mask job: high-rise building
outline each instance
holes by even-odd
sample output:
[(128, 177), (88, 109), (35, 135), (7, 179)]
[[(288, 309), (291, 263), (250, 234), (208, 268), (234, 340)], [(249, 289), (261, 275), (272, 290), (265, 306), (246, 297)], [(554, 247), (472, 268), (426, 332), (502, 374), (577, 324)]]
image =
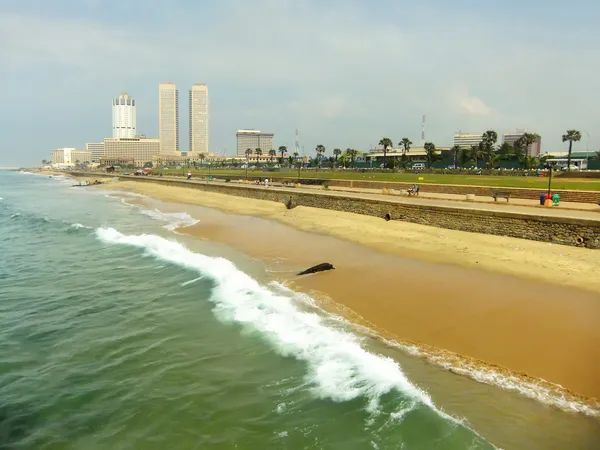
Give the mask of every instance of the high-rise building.
[(162, 144), (159, 139), (154, 139), (137, 137), (135, 138), (104, 138), (104, 155), (101, 159), (105, 161), (112, 161), (121, 158), (131, 158), (135, 167), (143, 167), (145, 163), (151, 162), (154, 156), (160, 153), (161, 146)]
[(262, 152), (265, 156), (272, 149), (274, 149), (273, 144), (274, 133), (262, 133), (258, 130), (238, 130), (236, 134), (237, 142), (237, 156), (246, 157), (246, 151), (249, 147), (254, 154), (256, 148), (260, 148)]
[(478, 145), (483, 139), (483, 133), (465, 133), (459, 131), (459, 132), (455, 133), (454, 138), (454, 145), (458, 145), (462, 149), (470, 149), (472, 145)]
[(104, 143), (102, 142), (100, 143), (86, 143), (86, 151), (89, 151), (91, 154), (91, 161), (94, 162), (99, 162), (100, 158), (104, 157)]
[(112, 108), (113, 138), (133, 138), (136, 134), (136, 107), (135, 100), (126, 93), (123, 93), (112, 100)]
[(178, 104), (178, 91), (174, 83), (159, 83), (159, 127), (160, 153), (171, 154), (179, 151), (179, 133), (178, 127), (179, 123)]
[(193, 85), (189, 93), (189, 151), (195, 153), (208, 153), (209, 149), (209, 125), (208, 102), (208, 88), (206, 84), (198, 83)]
[[(527, 132), (524, 130), (518, 130), (513, 133), (508, 133), (503, 135), (503, 143), (507, 143), (514, 147), (516, 142)], [(527, 152), (529, 156), (533, 156), (538, 157), (541, 153), (541, 136), (538, 135), (537, 140), (529, 145), (528, 152)]]

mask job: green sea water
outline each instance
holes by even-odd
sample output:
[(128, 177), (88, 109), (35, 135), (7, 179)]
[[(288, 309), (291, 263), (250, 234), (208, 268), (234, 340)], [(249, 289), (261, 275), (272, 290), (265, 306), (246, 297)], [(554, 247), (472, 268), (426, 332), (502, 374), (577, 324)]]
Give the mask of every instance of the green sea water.
[[(0, 171), (0, 449), (434, 449), (487, 449), (495, 446), (462, 416), (447, 408), (428, 392), (440, 388), (428, 379), (412, 379), (400, 362), (340, 318), (324, 314), (309, 297), (289, 290), (270, 279), (262, 264), (219, 244), (189, 238), (173, 231), (177, 225), (194, 223), (194, 219), (182, 213), (170, 214), (136, 208), (105, 191), (73, 187), (69, 179)], [(520, 429), (512, 423), (510, 432)]]

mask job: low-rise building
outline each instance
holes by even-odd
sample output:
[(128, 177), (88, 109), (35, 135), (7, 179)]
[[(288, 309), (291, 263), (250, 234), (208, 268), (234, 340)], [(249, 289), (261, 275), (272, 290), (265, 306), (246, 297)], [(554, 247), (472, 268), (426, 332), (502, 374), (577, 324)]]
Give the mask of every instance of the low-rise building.
[(59, 167), (65, 167), (74, 166), (79, 164), (92, 163), (91, 152), (77, 149), (73, 148), (58, 148), (51, 151), (51, 157), (52, 165)]
[(118, 158), (132, 158), (136, 167), (142, 167), (147, 163), (152, 161), (154, 156), (160, 154), (160, 140), (156, 139), (140, 137), (134, 138), (104, 138), (104, 156), (102, 160), (106, 161)]

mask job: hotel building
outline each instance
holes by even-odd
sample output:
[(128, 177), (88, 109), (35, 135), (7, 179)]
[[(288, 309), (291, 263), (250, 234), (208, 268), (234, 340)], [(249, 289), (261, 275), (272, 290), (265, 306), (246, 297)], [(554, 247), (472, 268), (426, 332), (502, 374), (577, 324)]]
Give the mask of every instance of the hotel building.
[(137, 167), (143, 167), (145, 163), (151, 162), (154, 156), (160, 153), (161, 147), (161, 141), (157, 139), (146, 138), (140, 137), (134, 138), (104, 138), (104, 155), (101, 161), (112, 161), (127, 158), (133, 158), (133, 164)]
[(136, 136), (136, 107), (135, 100), (126, 93), (123, 93), (112, 100), (112, 108), (113, 138), (132, 138)]
[(178, 104), (178, 91), (174, 83), (159, 83), (159, 125), (160, 153), (171, 154), (179, 151), (179, 132), (178, 127), (179, 123)]
[(254, 153), (257, 148), (261, 149), (263, 155), (267, 154), (272, 149), (274, 149), (273, 145), (274, 133), (262, 133), (258, 130), (238, 130), (236, 134), (237, 142), (237, 156), (242, 157), (246, 157), (246, 151), (249, 147), (252, 151)]
[(454, 134), (454, 146), (458, 145), (462, 149), (470, 149), (474, 145), (478, 145), (483, 139), (483, 133), (467, 133), (459, 132)]
[(189, 93), (189, 151), (193, 153), (203, 153), (207, 154), (209, 150), (209, 127), (208, 104), (208, 88), (206, 84), (198, 83), (193, 85)]
[(53, 165), (61, 166), (59, 165), (69, 166), (77, 164), (87, 163), (91, 163), (91, 153), (87, 151), (75, 149), (76, 148), (58, 148), (51, 151), (51, 160)]
[(104, 155), (104, 143), (102, 142), (100, 143), (86, 143), (86, 151), (89, 151), (91, 154), (91, 158), (92, 162), (99, 162), (100, 160)]

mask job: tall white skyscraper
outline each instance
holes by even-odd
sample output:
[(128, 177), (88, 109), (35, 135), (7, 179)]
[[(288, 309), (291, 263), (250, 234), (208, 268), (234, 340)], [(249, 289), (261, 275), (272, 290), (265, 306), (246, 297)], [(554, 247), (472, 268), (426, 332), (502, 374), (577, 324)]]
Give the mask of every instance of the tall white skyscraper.
[(195, 153), (208, 153), (209, 149), (208, 89), (207, 85), (202, 83), (195, 83), (189, 92), (189, 151)]
[(178, 127), (179, 123), (178, 104), (178, 91), (174, 83), (159, 83), (159, 127), (160, 153), (171, 154), (179, 151), (179, 138)]
[(136, 109), (135, 100), (126, 93), (124, 93), (113, 99), (112, 104), (113, 138), (132, 138), (136, 136)]

